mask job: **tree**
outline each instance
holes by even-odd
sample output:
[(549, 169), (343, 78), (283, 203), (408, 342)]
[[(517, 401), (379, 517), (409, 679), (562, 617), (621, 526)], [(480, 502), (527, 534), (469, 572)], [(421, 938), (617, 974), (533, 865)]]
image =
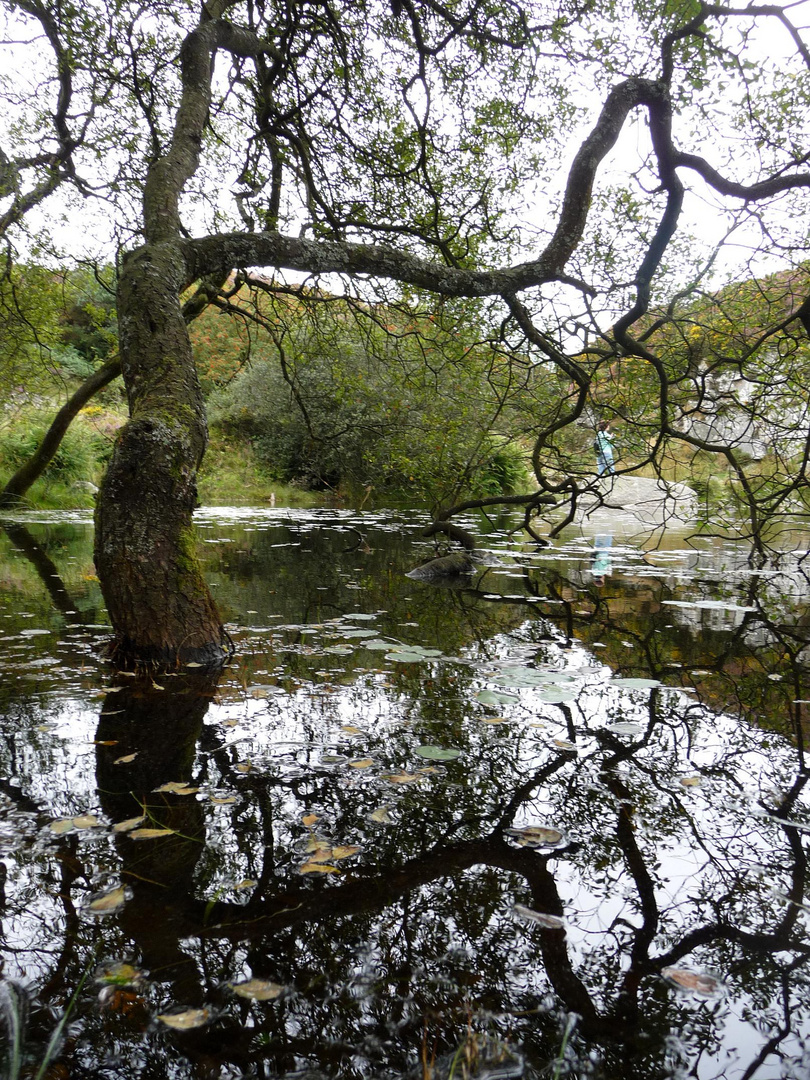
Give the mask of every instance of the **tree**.
[[(603, 403), (593, 393), (596, 377), (621, 357), (638, 357), (655, 386), (655, 423), (637, 463), (658, 467), (662, 447), (678, 440), (717, 448), (677, 427), (669, 402), (670, 376), (651, 339), (650, 306), (707, 278), (724, 236), (689, 237), (688, 224), (699, 199), (711, 201), (713, 219), (755, 246), (748, 264), (755, 271), (766, 247), (787, 264), (804, 255), (790, 223), (810, 182), (803, 117), (807, 107), (809, 53), (786, 8), (685, 2), (639, 6), (605, 0), (540, 0), (527, 6), (506, 0), (398, 0), (389, 7), (381, 2), (211, 0), (198, 12), (148, 3), (72, 5), (26, 0), (9, 13), (13, 50), (48, 48), (50, 68), (30, 59), (31, 78), (43, 78), (32, 104), (14, 102), (11, 152), (3, 155), (5, 206), (0, 232), (14, 243), (35, 208), (65, 190), (109, 208), (122, 246), (117, 299), (121, 361), (130, 409), (100, 494), (95, 557), (121, 658), (160, 664), (221, 662), (228, 642), (196, 559), (191, 520), (206, 437), (204, 408), (181, 304), (182, 293), (201, 279), (253, 267), (298, 272), (362, 298), (408, 298), (421, 313), (470, 298), (481, 304), (492, 337), (537, 366), (543, 379), (562, 375), (553, 407), (537, 422), (533, 462), (538, 488), (520, 499), (527, 520), (550, 491), (576, 498), (594, 479), (566, 469), (565, 432)], [(759, 29), (768, 24), (780, 31), (778, 63), (768, 63)], [(810, 321), (806, 302), (781, 320), (792, 330)]]

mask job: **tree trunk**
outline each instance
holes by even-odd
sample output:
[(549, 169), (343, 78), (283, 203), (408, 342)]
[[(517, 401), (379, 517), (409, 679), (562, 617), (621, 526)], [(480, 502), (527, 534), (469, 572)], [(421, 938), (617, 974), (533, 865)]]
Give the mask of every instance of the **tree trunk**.
[(216, 666), (229, 656), (228, 640), (199, 564), (192, 521), (197, 495), (195, 478), (207, 444), (207, 427), (203, 401), (179, 296), (186, 281), (184, 261), (173, 243), (154, 243), (126, 257), (118, 281), (118, 309), (121, 362), (130, 405), (130, 420), (121, 431), (97, 500), (95, 554), (98, 575), (116, 637), (114, 651), (117, 663), (144, 664), (163, 669), (190, 663)]
[(71, 423), (80, 410), (96, 393), (115, 379), (121, 372), (120, 360), (116, 358), (106, 363), (87, 378), (57, 413), (42, 441), (32, 456), (16, 471), (0, 494), (0, 507), (10, 506), (18, 502), (41, 475), (56, 453)]

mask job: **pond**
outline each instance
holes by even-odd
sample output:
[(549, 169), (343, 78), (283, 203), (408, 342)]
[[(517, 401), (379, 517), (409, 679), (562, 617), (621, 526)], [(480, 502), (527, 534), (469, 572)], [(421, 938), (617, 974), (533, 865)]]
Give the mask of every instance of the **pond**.
[(810, 800), (804, 754), (808, 705), (808, 584), (801, 550), (756, 570), (736, 543), (671, 534), (646, 543), (602, 532), (536, 547), (507, 520), (491, 527), (470, 519), (489, 562), (450, 589), (410, 580), (404, 574), (432, 552), (416, 513), (222, 509), (198, 514), (200, 552), (237, 651), (218, 682), (192, 669), (152, 679), (116, 673), (102, 658), (108, 627), (92, 563), (92, 529), (87, 514), (29, 514), (4, 521), (0, 536), (0, 635), (3, 644), (0, 734), (0, 1006), (7, 1076), (120, 1078), (590, 1077), (600, 1080), (694, 1077), (739, 1080), (810, 1076), (810, 903), (806, 898)]

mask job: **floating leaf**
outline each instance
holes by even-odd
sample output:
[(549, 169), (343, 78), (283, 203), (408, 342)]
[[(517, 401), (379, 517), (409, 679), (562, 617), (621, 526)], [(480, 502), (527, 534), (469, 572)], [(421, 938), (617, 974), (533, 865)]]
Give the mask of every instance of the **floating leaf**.
[(131, 763), (138, 756), (138, 752), (134, 752), (134, 753), (120, 757), (114, 760), (113, 764), (116, 765)]
[(349, 766), (356, 769), (364, 769), (373, 766), (375, 763), (373, 759), (369, 758), (364, 758), (351, 761), (349, 762)]
[(364, 733), (361, 729), (353, 725), (344, 725), (339, 729), (345, 733), (359, 735)]
[(609, 685), (621, 688), (625, 690), (635, 690), (650, 689), (658, 687), (663, 684), (658, 680), (643, 678), (612, 678)]
[(521, 918), (538, 924), (545, 929), (559, 929), (564, 928), (564, 920), (557, 916), (549, 913), (539, 912), (519, 904), (515, 904), (513, 908), (514, 914)]
[(246, 999), (261, 1001), (276, 999), (283, 992), (284, 987), (273, 982), (254, 978), (240, 983), (232, 983), (228, 984), (235, 994)]
[(191, 1030), (205, 1025), (209, 1020), (211, 1016), (209, 1009), (190, 1009), (183, 1011), (166, 1014), (158, 1014), (157, 1019), (166, 1025), (177, 1030)]
[(51, 822), (48, 827), (50, 832), (56, 835), (63, 835), (74, 830), (73, 820), (68, 818), (69, 819), (61, 819)]
[(360, 851), (360, 847), (356, 845), (336, 845), (331, 850), (332, 857), (335, 861), (339, 861), (343, 859), (348, 858)]
[(702, 781), (700, 776), (687, 776), (679, 778), (679, 783), (685, 787), (697, 787), (701, 785)]
[(500, 691), (494, 691), (485, 689), (478, 692), (476, 696), (479, 702), (483, 704), (496, 705), (514, 703), (519, 701), (519, 696)]
[(643, 729), (641, 725), (631, 722), (620, 721), (607, 725), (606, 729), (611, 732), (617, 734), (635, 735), (642, 733)]
[(552, 687), (540, 691), (539, 696), (540, 700), (547, 703), (558, 704), (577, 699), (579, 691), (575, 688)]
[(136, 968), (130, 963), (119, 961), (97, 967), (94, 977), (95, 982), (110, 986), (128, 986), (138, 983), (146, 977), (147, 972)]
[(419, 778), (418, 774), (403, 772), (396, 774), (387, 774), (382, 777), (392, 783), (403, 785), (412, 783), (418, 780)]
[(528, 826), (521, 828), (512, 828), (505, 830), (507, 834), (515, 838), (516, 842), (521, 846), (534, 847), (557, 847), (566, 839), (561, 831), (552, 827), (538, 826)]
[(302, 874), (313, 873), (321, 873), (325, 874), (340, 873), (338, 868), (323, 862), (318, 862), (311, 860), (299, 865), (298, 872)]
[(74, 827), (79, 830), (90, 829), (100, 827), (101, 823), (95, 815), (91, 814), (83, 814), (75, 817), (71, 819)]
[(243, 890), (257, 886), (257, 881), (250, 879), (244, 879), (230, 887), (235, 891)]
[(377, 823), (388, 824), (392, 824), (393, 820), (390, 815), (389, 810), (385, 807), (380, 807), (371, 812), (369, 815), (370, 820)]
[(187, 782), (168, 782), (153, 789), (154, 792), (166, 792), (181, 795), (190, 795), (198, 793), (200, 789), (196, 787), (190, 787)]
[(576, 746), (572, 741), (562, 739), (553, 740), (555, 746), (562, 750), (569, 752), (578, 750)]
[(153, 828), (147, 827), (145, 828), (135, 829), (128, 833), (129, 837), (135, 839), (149, 839), (161, 837), (165, 837), (176, 834), (175, 830), (164, 828)]
[(489, 717), (490, 716), (479, 717), (480, 722), (493, 725), (509, 723), (509, 718), (501, 716)]
[(142, 823), (145, 819), (145, 815), (139, 815), (141, 816), (131, 818), (113, 825), (112, 831), (115, 833), (121, 833), (128, 832)]
[(89, 911), (95, 914), (110, 914), (120, 909), (130, 897), (131, 893), (125, 886), (121, 885), (106, 892), (98, 894), (91, 900), (87, 906)]
[(312, 837), (306, 848), (309, 856), (308, 861), (324, 863), (329, 862), (332, 856), (332, 847), (325, 841)]
[(320, 819), (319, 815), (312, 813), (308, 813), (302, 816), (302, 823), (308, 828), (314, 825)]
[(723, 988), (723, 984), (717, 979), (710, 975), (693, 971), (688, 969), (679, 969), (672, 967), (668, 967), (661, 970), (662, 977), (681, 988), (707, 996), (719, 993)]
[(415, 748), (415, 753), (421, 757), (431, 760), (442, 761), (450, 761), (455, 760), (461, 755), (461, 751), (454, 749), (448, 749), (433, 745), (421, 745)]

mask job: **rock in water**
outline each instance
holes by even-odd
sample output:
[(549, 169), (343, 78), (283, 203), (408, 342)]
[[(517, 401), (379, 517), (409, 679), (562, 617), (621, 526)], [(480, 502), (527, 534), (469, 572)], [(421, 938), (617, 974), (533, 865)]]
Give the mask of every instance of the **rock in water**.
[(433, 581), (456, 576), (474, 573), (475, 564), (468, 552), (454, 552), (447, 555), (435, 558), (415, 568), (406, 574), (408, 578), (425, 581)]

